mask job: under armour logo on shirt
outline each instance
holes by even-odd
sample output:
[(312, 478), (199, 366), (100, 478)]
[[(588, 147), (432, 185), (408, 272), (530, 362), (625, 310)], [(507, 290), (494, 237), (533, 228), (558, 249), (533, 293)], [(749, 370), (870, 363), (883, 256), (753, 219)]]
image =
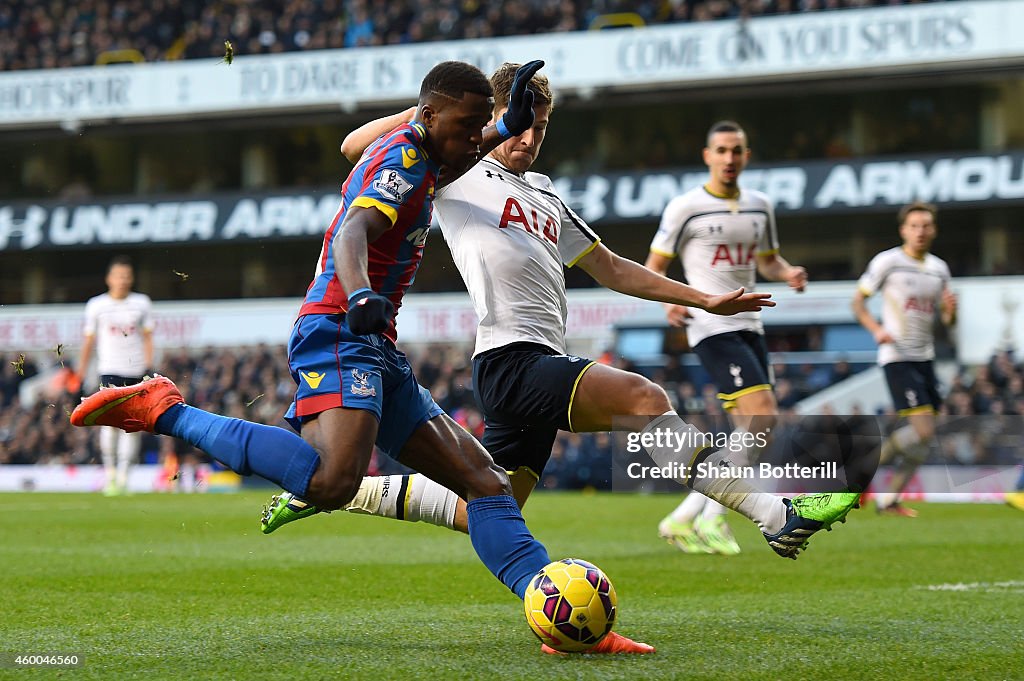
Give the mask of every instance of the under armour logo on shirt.
[(485, 173), (488, 178), (496, 178), (504, 182), (504, 178), (501, 174), (490, 171), (492, 170), (485, 169)]

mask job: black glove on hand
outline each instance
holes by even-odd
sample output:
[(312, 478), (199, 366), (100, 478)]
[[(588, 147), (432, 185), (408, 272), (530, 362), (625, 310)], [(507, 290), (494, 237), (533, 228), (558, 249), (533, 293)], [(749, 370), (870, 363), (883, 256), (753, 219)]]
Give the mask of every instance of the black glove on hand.
[(496, 129), (503, 139), (508, 139), (522, 134), (532, 126), (534, 121), (534, 93), (528, 89), (528, 85), (532, 78), (544, 65), (544, 60), (534, 60), (523, 65), (517, 69), (510, 92), (510, 96), (507, 110), (496, 124)]
[(357, 335), (382, 334), (389, 326), (394, 311), (394, 307), (391, 301), (369, 289), (360, 289), (351, 295), (348, 300), (347, 323), (351, 332)]

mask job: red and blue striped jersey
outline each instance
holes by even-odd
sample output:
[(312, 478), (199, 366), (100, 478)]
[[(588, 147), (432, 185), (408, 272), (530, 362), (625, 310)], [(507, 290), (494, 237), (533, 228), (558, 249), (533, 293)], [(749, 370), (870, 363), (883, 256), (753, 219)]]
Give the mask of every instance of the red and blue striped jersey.
[[(386, 297), (394, 304), (396, 317), (405, 291), (413, 284), (430, 227), (435, 186), (440, 166), (423, 150), (425, 130), (417, 121), (401, 126), (380, 138), (366, 150), (342, 187), (342, 203), (325, 234), (314, 280), (309, 287), (299, 314), (336, 314), (347, 311), (347, 295), (336, 275), (332, 246), (349, 206), (374, 207), (390, 218), (393, 227), (368, 246), (368, 274), (372, 290)], [(384, 335), (395, 343), (397, 339), (394, 317)]]

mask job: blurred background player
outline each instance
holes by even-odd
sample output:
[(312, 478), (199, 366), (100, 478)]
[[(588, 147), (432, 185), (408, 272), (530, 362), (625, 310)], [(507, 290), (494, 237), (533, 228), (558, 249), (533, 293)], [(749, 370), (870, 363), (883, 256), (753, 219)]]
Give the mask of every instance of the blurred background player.
[[(138, 383), (153, 365), (154, 346), (153, 339), (152, 301), (147, 295), (132, 291), (134, 280), (133, 266), (128, 256), (116, 256), (109, 264), (105, 280), (108, 291), (92, 298), (87, 302), (85, 313), (84, 339), (76, 374), (77, 382), (81, 385), (87, 376), (94, 351), (100, 386), (124, 386)], [(100, 430), (99, 439), (101, 455), (106, 477), (104, 493), (109, 496), (126, 492), (129, 468), (140, 452), (143, 434), (125, 432), (113, 427), (105, 427)]]
[[(772, 201), (763, 193), (739, 188), (739, 177), (749, 161), (751, 151), (745, 131), (734, 121), (719, 121), (710, 128), (702, 157), (710, 172), (707, 183), (671, 200), (665, 208), (645, 266), (663, 276), (678, 253), (688, 282), (701, 290), (719, 294), (741, 287), (754, 288), (757, 272), (770, 281), (783, 281), (796, 291), (803, 291), (807, 281), (806, 269), (789, 264), (780, 254)], [(675, 326), (685, 326), (689, 344), (718, 388), (718, 397), (736, 429), (762, 432), (771, 427), (778, 412), (763, 325), (758, 310), (727, 317), (715, 316), (702, 310), (667, 304), (668, 321)], [(741, 551), (724, 518), (726, 507), (694, 491), (659, 524), (659, 534), (685, 552), (735, 554)], [(755, 426), (750, 419), (758, 415)]]
[[(927, 455), (935, 430), (935, 415), (942, 403), (934, 370), (934, 324), (937, 309), (943, 325), (955, 324), (957, 300), (949, 287), (950, 271), (946, 262), (928, 251), (937, 234), (936, 207), (930, 204), (918, 202), (904, 206), (898, 214), (901, 245), (878, 253), (869, 263), (859, 282), (852, 304), (856, 318), (878, 343), (878, 364), (883, 368), (896, 412), (907, 419), (907, 424), (896, 430), (883, 442), (879, 463), (885, 465), (899, 460), (889, 486), (892, 493), (880, 493), (876, 498), (876, 510), (881, 513), (915, 518), (917, 512), (900, 504), (900, 496)], [(883, 297), (881, 325), (867, 309), (866, 298), (880, 291)]]

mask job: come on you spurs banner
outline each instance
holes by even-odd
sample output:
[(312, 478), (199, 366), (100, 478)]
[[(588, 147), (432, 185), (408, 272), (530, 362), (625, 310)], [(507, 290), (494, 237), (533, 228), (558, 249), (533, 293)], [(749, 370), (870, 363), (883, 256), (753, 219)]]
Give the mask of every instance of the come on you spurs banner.
[(889, 8), (835, 11), (737, 21), (657, 26), (633, 30), (601, 31), (339, 50), (322, 50), (281, 55), (239, 55), (231, 66), (212, 60), (0, 73), (0, 127), (62, 125), (71, 129), (82, 123), (221, 115), (344, 109), (353, 110), (363, 105), (406, 105), (417, 96), (421, 77), (435, 64), (448, 58), (469, 61), (489, 72), (504, 61), (546, 60), (546, 72), (560, 91), (590, 94), (599, 88), (629, 91), (728, 83), (914, 72), (947, 71), (963, 68), (1007, 67), (1024, 61), (1024, 0), (981, 0)]

